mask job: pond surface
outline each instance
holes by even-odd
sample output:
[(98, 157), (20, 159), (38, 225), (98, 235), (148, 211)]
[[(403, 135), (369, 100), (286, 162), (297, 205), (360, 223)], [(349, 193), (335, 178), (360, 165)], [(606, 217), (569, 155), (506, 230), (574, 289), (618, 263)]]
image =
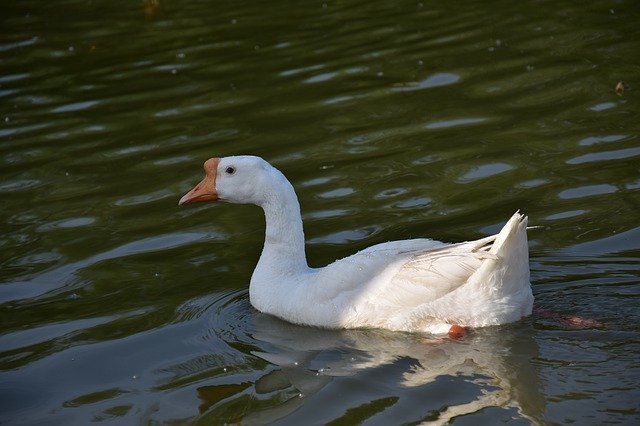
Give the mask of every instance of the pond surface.
[[(4, 3), (0, 44), (0, 228), (0, 422), (10, 424), (164, 423), (321, 424), (496, 424), (637, 424), (640, 420), (640, 57), (640, 9), (635, 1), (545, 2), (313, 1), (309, 2), (111, 1), (8, 1)], [(460, 341), (376, 330), (332, 331), (294, 326), (256, 312), (248, 302), (248, 283), (261, 249), (264, 228), (261, 210), (252, 206), (213, 204), (179, 207), (176, 200), (202, 178), (202, 164), (207, 158), (241, 153), (261, 155), (281, 169), (297, 188), (303, 210), (309, 263), (317, 267), (376, 243), (417, 236), (460, 242), (494, 233), (519, 208), (540, 228), (530, 231), (531, 279), (537, 306), (565, 315), (578, 315), (601, 322), (601, 327), (577, 329), (556, 318), (535, 315), (514, 324), (478, 330)], [(619, 81), (627, 83), (619, 94), (614, 90)]]

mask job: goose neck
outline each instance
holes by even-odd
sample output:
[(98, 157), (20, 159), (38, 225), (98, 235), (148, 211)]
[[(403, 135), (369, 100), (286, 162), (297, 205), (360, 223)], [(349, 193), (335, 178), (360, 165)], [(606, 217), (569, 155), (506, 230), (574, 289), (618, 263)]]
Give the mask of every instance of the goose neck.
[(302, 270), (308, 268), (305, 251), (305, 240), (299, 203), (292, 187), (290, 189), (270, 198), (262, 205), (265, 215), (266, 226), (265, 235), (265, 241), (261, 261), (286, 265), (293, 270)]

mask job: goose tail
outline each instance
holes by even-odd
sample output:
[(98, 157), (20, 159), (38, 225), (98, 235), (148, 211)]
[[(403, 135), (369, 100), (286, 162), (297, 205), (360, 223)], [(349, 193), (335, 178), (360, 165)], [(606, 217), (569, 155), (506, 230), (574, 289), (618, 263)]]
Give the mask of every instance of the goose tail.
[(529, 256), (527, 233), (528, 218), (518, 211), (509, 220), (498, 234), (489, 252), (497, 256), (499, 260), (493, 261), (493, 265), (486, 264), (486, 269), (479, 271), (481, 280), (488, 286), (487, 290), (493, 295), (492, 299), (502, 308), (497, 310), (504, 316), (499, 322), (510, 322), (522, 317), (531, 315), (533, 304), (533, 296), (530, 281)]
[(527, 236), (526, 232), (527, 228), (528, 218), (517, 211), (509, 220), (498, 234), (489, 252), (499, 256), (507, 254), (507, 255), (515, 248), (519, 253), (524, 248), (526, 252), (527, 263), (528, 265), (528, 257)]
[(473, 310), (472, 318), (469, 319), (469, 325), (476, 327), (481, 326), (502, 324), (512, 322), (531, 314), (533, 306), (533, 297), (530, 281), (529, 256), (527, 234), (527, 217), (517, 211), (508, 221), (497, 235), (488, 252), (497, 258), (484, 260), (482, 266), (472, 275), (467, 283), (468, 301)]

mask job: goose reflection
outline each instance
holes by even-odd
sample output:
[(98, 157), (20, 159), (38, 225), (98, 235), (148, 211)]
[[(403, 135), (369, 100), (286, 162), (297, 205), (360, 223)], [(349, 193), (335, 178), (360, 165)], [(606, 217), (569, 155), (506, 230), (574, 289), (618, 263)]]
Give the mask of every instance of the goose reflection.
[[(463, 340), (437, 339), (425, 335), (400, 333), (381, 330), (327, 330), (297, 326), (254, 311), (251, 330), (253, 347), (260, 348), (250, 353), (277, 367), (255, 380), (254, 393), (261, 399), (269, 399), (268, 403), (247, 412), (239, 421), (243, 424), (262, 424), (277, 421), (302, 421), (310, 412), (319, 410), (320, 391), (329, 387), (327, 393), (337, 392), (343, 395), (340, 401), (342, 412), (359, 411), (361, 421), (377, 415), (381, 411), (392, 412), (395, 404), (400, 411), (404, 398), (410, 399), (411, 393), (419, 390), (425, 408), (412, 406), (412, 413), (422, 412), (422, 418), (414, 419), (426, 424), (446, 424), (455, 417), (478, 412), (489, 407), (511, 410), (530, 422), (542, 423), (545, 407), (536, 367), (530, 362), (539, 354), (531, 326), (527, 323), (477, 330)], [(369, 374), (377, 379), (362, 377), (367, 389), (366, 395), (377, 393), (373, 388), (382, 382), (384, 389), (369, 407), (361, 401), (347, 385), (336, 383), (341, 378), (353, 378)], [(197, 389), (201, 400), (206, 399), (205, 388)]]

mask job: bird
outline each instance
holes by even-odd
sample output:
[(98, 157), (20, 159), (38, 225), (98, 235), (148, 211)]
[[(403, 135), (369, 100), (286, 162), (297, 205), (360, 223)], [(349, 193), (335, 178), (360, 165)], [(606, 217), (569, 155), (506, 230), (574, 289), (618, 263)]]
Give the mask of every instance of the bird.
[(257, 205), (263, 209), (266, 223), (263, 249), (249, 283), (250, 304), (259, 311), (299, 325), (333, 329), (378, 328), (402, 332), (415, 332), (449, 336), (455, 339), (464, 337), (468, 329), (500, 325), (517, 321), (531, 314), (534, 300), (530, 282), (529, 258), (527, 234), (527, 217), (519, 212), (514, 213), (498, 234), (471, 241), (447, 243), (425, 238), (408, 239), (379, 243), (320, 268), (309, 267), (306, 259), (304, 230), (299, 201), (293, 186), (283, 173), (261, 157), (246, 155), (207, 159), (204, 164), (205, 177), (179, 200), (179, 205), (203, 202), (222, 202)]

